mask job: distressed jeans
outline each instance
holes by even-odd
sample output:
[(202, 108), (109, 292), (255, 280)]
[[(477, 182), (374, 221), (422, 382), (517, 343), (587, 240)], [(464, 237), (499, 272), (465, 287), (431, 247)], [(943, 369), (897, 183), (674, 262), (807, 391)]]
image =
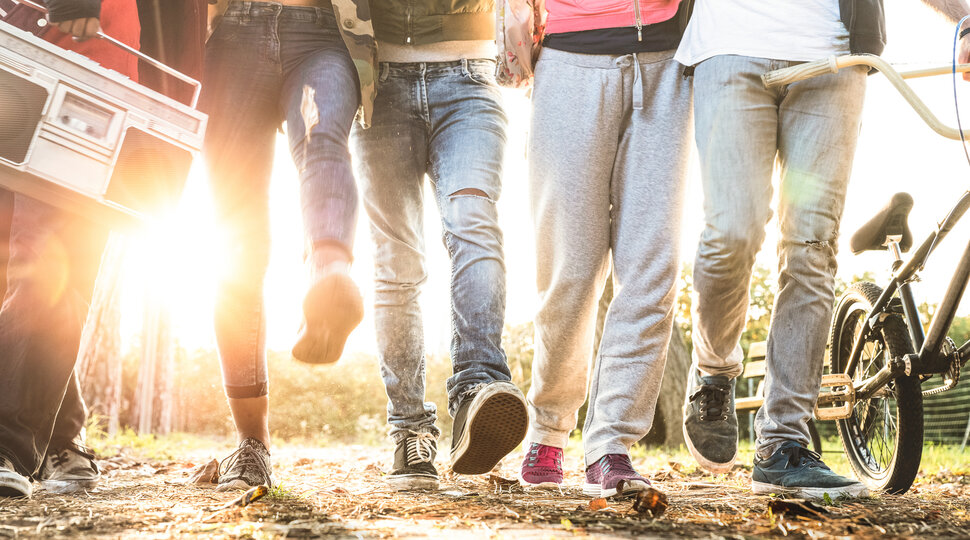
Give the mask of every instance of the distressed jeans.
[(507, 121), (493, 76), (495, 65), (490, 59), (434, 63), (380, 63), (378, 89), (372, 126), (365, 130), (355, 127), (354, 140), (366, 213), (370, 218), (375, 247), (375, 315), (380, 366), (389, 401), (388, 419), (395, 442), (413, 432), (438, 433), (435, 404), (425, 401), (425, 356), (422, 320), (417, 298), (426, 278), (423, 230), (424, 176), (429, 176), (441, 218), (442, 238), (451, 260), (451, 358), (455, 374), (447, 380), (449, 411), (454, 416), (462, 400), (484, 383), (511, 380), (501, 340), (505, 311), (506, 284), (502, 233), (498, 225), (496, 203), (499, 196)]
[(793, 440), (807, 446), (810, 440), (807, 426), (819, 391), (825, 345), (833, 307), (839, 225), (859, 129), (865, 88), (865, 68), (852, 68), (778, 88), (765, 89), (760, 78), (763, 73), (797, 63), (739, 56), (716, 56), (697, 65), (694, 74), (696, 140), (701, 162), (705, 223), (694, 262), (693, 361), (703, 374), (737, 377), (742, 371), (742, 355), (739, 339), (745, 327), (752, 267), (765, 237), (765, 225), (771, 219), (772, 175), (777, 160), (780, 171), (778, 202), (779, 243), (777, 247), (779, 279), (768, 335), (764, 403), (756, 418), (758, 456), (767, 457), (785, 441)]
[(226, 271), (217, 289), (215, 327), (226, 392), (229, 398), (251, 398), (267, 394), (263, 284), (270, 253), (269, 222), (269, 188), (277, 128), (285, 120), (291, 153), (298, 172), (307, 253), (320, 246), (338, 246), (352, 253), (358, 201), (348, 144), (349, 132), (359, 105), (359, 85), (354, 64), (341, 37), (332, 7), (289, 7), (273, 2), (231, 2), (207, 43), (201, 109), (210, 115), (204, 150), (217, 216), (225, 231)]

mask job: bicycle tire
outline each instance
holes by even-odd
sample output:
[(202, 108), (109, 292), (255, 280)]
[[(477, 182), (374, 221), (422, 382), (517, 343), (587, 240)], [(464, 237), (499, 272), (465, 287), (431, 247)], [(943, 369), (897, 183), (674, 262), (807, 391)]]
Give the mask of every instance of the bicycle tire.
[[(893, 494), (904, 494), (911, 486), (919, 470), (923, 440), (923, 407), (919, 376), (897, 376), (884, 387), (887, 391), (856, 403), (851, 417), (837, 421), (838, 432), (847, 458), (857, 477), (872, 491), (883, 491)], [(852, 285), (839, 300), (833, 317), (830, 354), (832, 373), (844, 373), (855, 342), (859, 339), (863, 321), (867, 320), (874, 304), (882, 293), (882, 289), (873, 283), (861, 282)], [(893, 358), (912, 353), (913, 348), (905, 322), (895, 313), (883, 319), (878, 331), (867, 338), (854, 373), (847, 373), (854, 381), (871, 376), (883, 366), (887, 358)]]

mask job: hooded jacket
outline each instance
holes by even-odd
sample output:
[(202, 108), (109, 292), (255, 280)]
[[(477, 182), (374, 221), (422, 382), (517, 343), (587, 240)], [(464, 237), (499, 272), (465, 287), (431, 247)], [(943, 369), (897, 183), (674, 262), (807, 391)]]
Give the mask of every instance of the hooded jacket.
[(850, 52), (854, 54), (881, 54), (886, 44), (886, 29), (883, 0), (839, 0), (840, 13), (841, 19), (850, 35)]

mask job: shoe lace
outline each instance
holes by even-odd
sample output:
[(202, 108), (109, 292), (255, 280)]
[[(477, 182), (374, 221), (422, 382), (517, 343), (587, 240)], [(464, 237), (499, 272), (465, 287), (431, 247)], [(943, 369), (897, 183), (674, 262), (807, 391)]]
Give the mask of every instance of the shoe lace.
[(794, 468), (805, 466), (812, 468), (828, 468), (821, 460), (821, 456), (817, 453), (799, 445), (793, 445), (781, 449), (780, 452), (788, 456), (787, 467)]
[(601, 471), (604, 476), (610, 471), (623, 476), (640, 476), (633, 467), (631, 462), (628, 456), (621, 454), (607, 454), (598, 461)]
[(263, 478), (269, 478), (270, 475), (265, 461), (259, 454), (254, 443), (247, 439), (239, 446), (239, 448), (220, 462), (218, 473), (221, 477), (237, 466), (245, 468), (245, 467), (254, 466), (259, 470)]
[(537, 443), (532, 443), (529, 451), (528, 462), (528, 466), (533, 467), (540, 467), (553, 468), (559, 472), (562, 472), (562, 459), (563, 453), (561, 449), (554, 447)]
[(698, 403), (701, 421), (720, 421), (727, 420), (728, 416), (728, 410), (727, 403), (729, 399), (731, 389), (730, 385), (712, 384), (704, 384), (697, 389), (690, 397), (690, 401)]
[(412, 464), (417, 463), (432, 462), (435, 456), (436, 444), (436, 438), (432, 433), (423, 432), (418, 433), (407, 439), (407, 461)]
[(72, 452), (81, 456), (92, 462), (94, 461), (95, 457), (91, 449), (78, 443), (73, 442), (59, 451), (53, 453), (51, 456), (52, 465), (58, 467), (66, 463), (70, 460), (70, 454)]

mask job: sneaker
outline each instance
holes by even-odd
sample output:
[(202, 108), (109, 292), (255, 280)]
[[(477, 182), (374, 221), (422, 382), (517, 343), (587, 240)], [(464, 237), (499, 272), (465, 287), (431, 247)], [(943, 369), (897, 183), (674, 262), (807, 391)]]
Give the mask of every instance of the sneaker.
[(496, 381), (483, 386), (473, 398), (460, 405), (454, 419), (451, 454), (452, 470), (458, 474), (475, 475), (489, 472), (510, 452), (517, 447), (524, 438), (528, 427), (528, 416), (525, 399), (520, 390), (512, 382)]
[(736, 461), (738, 450), (738, 423), (735, 408), (735, 379), (720, 375), (710, 376), (700, 376), (696, 370), (692, 368), (684, 408), (684, 420), (683, 431), (687, 448), (701, 467), (713, 473), (725, 473), (730, 471)]
[(625, 454), (607, 454), (586, 468), (586, 482), (583, 489), (584, 495), (596, 498), (604, 498), (631, 494), (652, 488), (651, 483), (636, 472), (632, 465), (630, 458)]
[(7, 497), (15, 498), (26, 497), (30, 497), (32, 492), (32, 487), (30, 479), (18, 473), (15, 469), (11, 460), (0, 454), (0, 498)]
[(216, 491), (227, 491), (235, 489), (247, 489), (260, 485), (264, 485), (271, 489), (273, 484), (269, 450), (256, 438), (246, 438), (239, 445), (238, 449), (223, 460), (219, 466), (219, 476)]
[(439, 483), (438, 473), (433, 463), (436, 456), (436, 437), (430, 433), (417, 433), (408, 436), (397, 443), (394, 456), (394, 470), (384, 478), (393, 490), (400, 491), (424, 489), (429, 490), (437, 490)]
[(536, 443), (532, 443), (529, 450), (524, 459), (519, 479), (521, 486), (545, 489), (553, 489), (561, 487), (564, 477), (562, 468), (563, 450), (556, 447)]
[(99, 481), (101, 476), (100, 471), (95, 462), (93, 454), (86, 448), (76, 442), (72, 442), (62, 449), (49, 450), (44, 462), (40, 483), (47, 492), (65, 494), (82, 490), (93, 489)]
[(756, 494), (767, 494), (790, 495), (800, 498), (813, 499), (823, 499), (826, 494), (832, 499), (843, 497), (862, 497), (868, 495), (868, 490), (862, 483), (839, 475), (829, 469), (821, 460), (819, 454), (813, 452), (793, 441), (786, 442), (767, 459), (755, 458), (752, 479), (752, 491)]
[(311, 286), (305, 297), (303, 305), (304, 319), (297, 342), (292, 349), (292, 356), (299, 361), (314, 364), (334, 363), (340, 358), (347, 338), (363, 319), (364, 310), (362, 296), (357, 286), (344, 269), (326, 274)]

